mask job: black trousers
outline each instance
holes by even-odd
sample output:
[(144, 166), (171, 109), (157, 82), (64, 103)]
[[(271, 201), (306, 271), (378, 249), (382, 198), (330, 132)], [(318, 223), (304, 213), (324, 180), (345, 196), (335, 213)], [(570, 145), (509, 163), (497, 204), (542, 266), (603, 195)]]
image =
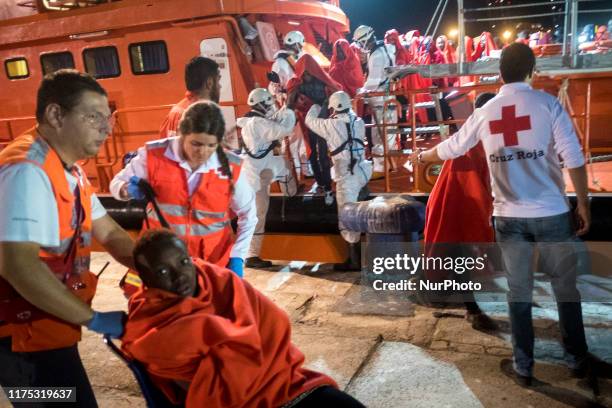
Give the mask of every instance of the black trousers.
[(328, 148), (326, 140), (309, 130), (308, 134), (311, 151), (309, 158), (315, 180), (319, 186), (323, 187), (325, 191), (332, 191), (331, 169), (331, 165), (328, 153)]
[(307, 408), (311, 407), (316, 408), (326, 407), (343, 408), (365, 408), (365, 406), (348, 394), (333, 387), (329, 386), (323, 386), (315, 390), (299, 402), (292, 408)]
[(77, 345), (65, 348), (33, 352), (11, 352), (11, 337), (0, 338), (0, 385), (7, 387), (76, 387), (77, 403), (15, 403), (16, 407), (51, 407), (55, 408), (60, 406), (97, 407), (94, 394), (86, 372), (82, 364)]

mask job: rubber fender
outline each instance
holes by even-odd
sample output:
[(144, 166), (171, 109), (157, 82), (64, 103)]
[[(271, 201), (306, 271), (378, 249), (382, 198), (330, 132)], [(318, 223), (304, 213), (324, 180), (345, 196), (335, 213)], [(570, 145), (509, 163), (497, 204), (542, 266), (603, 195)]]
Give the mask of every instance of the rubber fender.
[(380, 196), (368, 201), (349, 203), (345, 204), (340, 211), (339, 218), (345, 228), (351, 231), (378, 234), (406, 234), (423, 230), (425, 218), (425, 205), (417, 201), (409, 195), (397, 195), (395, 196)]

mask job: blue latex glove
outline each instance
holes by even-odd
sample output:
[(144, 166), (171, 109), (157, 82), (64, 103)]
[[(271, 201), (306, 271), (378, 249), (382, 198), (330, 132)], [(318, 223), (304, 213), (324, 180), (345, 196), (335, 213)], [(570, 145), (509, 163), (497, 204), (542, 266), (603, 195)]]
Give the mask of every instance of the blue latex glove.
[(101, 334), (107, 334), (114, 338), (119, 338), (123, 335), (124, 327), (124, 323), (127, 317), (125, 313), (121, 311), (103, 312), (94, 312), (92, 320), (87, 324), (87, 328)]
[(227, 263), (227, 268), (231, 270), (238, 276), (242, 278), (243, 276), (243, 270), (244, 260), (241, 258), (232, 257), (231, 259), (230, 257), (228, 264)]
[(128, 182), (127, 191), (130, 197), (137, 200), (144, 200), (145, 196), (143, 192), (140, 188), (138, 184), (139, 184), (140, 178), (136, 176), (132, 176)]

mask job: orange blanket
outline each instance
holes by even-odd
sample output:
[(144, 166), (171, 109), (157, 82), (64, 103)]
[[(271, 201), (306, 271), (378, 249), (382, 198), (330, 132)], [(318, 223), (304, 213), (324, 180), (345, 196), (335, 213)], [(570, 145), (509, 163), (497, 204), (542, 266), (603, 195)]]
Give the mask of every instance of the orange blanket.
[[(489, 174), (484, 150), (480, 142), (463, 156), (452, 160), (445, 161), (439, 176), (427, 202), (424, 235), (425, 252), (427, 256), (432, 257), (459, 256), (457, 250), (463, 251), (463, 247), (443, 244), (466, 244), (494, 242), (494, 231), (491, 224), (492, 206), (492, 198), (490, 189)], [(437, 270), (425, 270), (425, 275), (427, 279), (440, 280), (448, 279), (448, 272)]]
[[(198, 293), (193, 297), (185, 298), (157, 289), (142, 289), (130, 299), (128, 320), (121, 346), (128, 356), (143, 363), (154, 381), (174, 403), (185, 401), (186, 407), (278, 407), (306, 392), (322, 385), (336, 386), (335, 382), (327, 376), (303, 368), (304, 356), (290, 341), (290, 322), (288, 316), (269, 300), (246, 282), (227, 270), (200, 260), (194, 260), (198, 270)], [(186, 393), (177, 383), (190, 384)]]
[(445, 243), (482, 243), (494, 241), (494, 232), (490, 222), (492, 211), (492, 198), (490, 189), (489, 174), (484, 150), (480, 142), (464, 156), (445, 162), (441, 172), (429, 197), (426, 210), (426, 224), (424, 232), (424, 240), (426, 244)]

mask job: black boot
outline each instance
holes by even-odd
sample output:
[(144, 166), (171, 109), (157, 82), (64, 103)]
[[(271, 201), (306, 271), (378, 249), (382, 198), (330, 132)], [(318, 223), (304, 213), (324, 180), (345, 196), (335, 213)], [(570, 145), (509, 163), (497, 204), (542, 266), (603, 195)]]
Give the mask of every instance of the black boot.
[(334, 271), (361, 271), (361, 245), (358, 241), (358, 243), (349, 243), (349, 251), (348, 256), (345, 262), (338, 264), (334, 264)]
[(250, 257), (245, 260), (245, 266), (249, 268), (268, 268), (273, 266), (272, 262), (264, 260), (258, 257)]

